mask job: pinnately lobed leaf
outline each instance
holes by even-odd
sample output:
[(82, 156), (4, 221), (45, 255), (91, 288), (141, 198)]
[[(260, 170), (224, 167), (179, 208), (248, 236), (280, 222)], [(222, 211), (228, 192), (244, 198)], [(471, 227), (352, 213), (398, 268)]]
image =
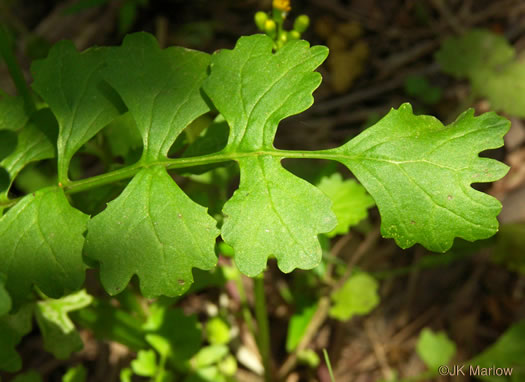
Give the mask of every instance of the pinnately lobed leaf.
[(400, 247), (407, 248), (418, 242), (431, 251), (443, 252), (451, 248), (455, 236), (471, 241), (490, 237), (498, 231), (498, 222), (496, 218), (502, 206), (496, 199), (471, 187), (472, 183), (495, 181), (505, 175), (508, 170), (507, 166), (495, 160), (477, 156), (481, 151), (501, 147), (510, 122), (494, 113), (487, 113), (475, 118), (473, 110), (465, 111), (452, 125), (444, 126), (435, 118), (428, 116), (414, 116), (410, 105), (404, 104), (398, 110), (393, 109), (379, 122), (333, 152), (339, 154), (337, 159), (352, 171), (376, 201), (381, 215), (381, 233), (388, 238), (393, 238)]
[(289, 272), (296, 268), (311, 269), (320, 262), (321, 250), (317, 235), (332, 230), (336, 224), (330, 200), (314, 186), (281, 168), (279, 156), (256, 154), (263, 150), (274, 150), (273, 143), (278, 124), (282, 119), (305, 110), (313, 103), (312, 93), (321, 83), (321, 75), (313, 71), (327, 58), (328, 50), (323, 46), (310, 47), (306, 41), (294, 41), (286, 44), (276, 53), (272, 52), (273, 41), (266, 35), (241, 37), (233, 50), (223, 50), (213, 55), (211, 65), (211, 73), (203, 87), (206, 93), (230, 126), (230, 135), (224, 152), (239, 152), (255, 154), (251, 157), (237, 159), (241, 173), (240, 187), (225, 205), (223, 211), (226, 217), (222, 229), (222, 238), (235, 249), (235, 262), (241, 271), (250, 276), (255, 276), (264, 270), (268, 256), (273, 255), (277, 258), (279, 268), (284, 272)]
[[(240, 187), (224, 206), (223, 240), (234, 248), (235, 263), (243, 273), (253, 276), (263, 271), (270, 256), (277, 258), (279, 268), (284, 272), (315, 267), (322, 257), (318, 234), (339, 231), (330, 198), (316, 187), (282, 168), (281, 160), (289, 156), (336, 160), (347, 166), (375, 200), (382, 216), (382, 233), (405, 248), (419, 242), (433, 251), (447, 251), (456, 237), (474, 240), (489, 237), (498, 230), (499, 201), (470, 187), (472, 183), (494, 181), (503, 176), (508, 168), (499, 162), (477, 156), (481, 151), (501, 146), (509, 122), (491, 112), (475, 118), (470, 110), (447, 127), (431, 116), (414, 116), (409, 104), (394, 110), (372, 127), (339, 148), (312, 152), (294, 152), (274, 149), (273, 141), (280, 120), (308, 109), (313, 102), (312, 92), (320, 85), (321, 77), (315, 70), (328, 55), (325, 47), (310, 47), (306, 41), (291, 41), (274, 53), (272, 40), (263, 34), (241, 38), (233, 50), (223, 50), (212, 55), (179, 48), (161, 49), (152, 36), (141, 33), (128, 36), (120, 47), (91, 49), (79, 54), (71, 43), (58, 43), (51, 51), (49, 57), (33, 64), (34, 88), (49, 105), (58, 122), (58, 169), (60, 187), (48, 188), (25, 196), (0, 219), (0, 277), (15, 306), (19, 306), (35, 285), (53, 299), (80, 287), (85, 276), (82, 254), (100, 264), (102, 284), (111, 295), (122, 291), (134, 274), (138, 276), (144, 296), (178, 295), (186, 291), (193, 280), (192, 268), (209, 269), (216, 265), (215, 241), (219, 231), (213, 218), (181, 190), (167, 171), (165, 166), (184, 167), (236, 160), (240, 169)], [(80, 147), (122, 112), (125, 106), (133, 118), (144, 146), (142, 159), (124, 173), (136, 174), (123, 192), (102, 212), (91, 219), (70, 205), (64, 193), (75, 184), (66, 178), (71, 157)], [(166, 158), (170, 147), (187, 125), (210, 110), (210, 101), (229, 125), (228, 143), (220, 152), (173, 159)], [(17, 146), (0, 164), (12, 179), (27, 162), (52, 157), (54, 146), (38, 124), (33, 136), (30, 118), (16, 113), (16, 102), (5, 106), (24, 127), (17, 136)], [(41, 144), (42, 152), (33, 149), (31, 135)], [(90, 186), (102, 185), (105, 176), (94, 179)], [(4, 189), (0, 203), (11, 206)], [(367, 215), (363, 210), (355, 220)], [(10, 121), (0, 119), (3, 127)]]
[[(87, 256), (100, 262), (102, 284), (111, 295), (121, 292), (134, 274), (138, 275), (142, 292), (145, 296), (154, 297), (161, 295), (175, 296), (184, 293), (193, 281), (192, 267), (208, 270), (215, 266), (217, 260), (214, 250), (215, 240), (219, 233), (214, 219), (206, 213), (206, 209), (193, 202), (176, 184), (164, 167), (152, 166), (140, 171), (121, 194), (101, 213), (89, 222), (85, 251)], [(142, 162), (149, 165), (166, 158), (169, 149), (177, 137), (190, 122), (210, 109), (199, 94), (209, 62), (209, 55), (181, 48), (169, 48), (161, 50), (153, 36), (142, 33), (126, 36), (122, 46), (108, 53), (108, 66), (105, 70), (106, 78), (122, 97), (134, 118), (144, 143)]]

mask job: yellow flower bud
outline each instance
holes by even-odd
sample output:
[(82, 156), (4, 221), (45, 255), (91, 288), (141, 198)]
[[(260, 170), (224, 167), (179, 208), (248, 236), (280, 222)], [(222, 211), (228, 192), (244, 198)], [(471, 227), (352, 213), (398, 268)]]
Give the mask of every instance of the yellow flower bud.
[(273, 0), (273, 8), (279, 10), (283, 12), (289, 12), (291, 9), (290, 0)]
[(254, 18), (256, 26), (260, 29), (258, 30), (264, 31), (265, 29), (265, 24), (268, 19), (268, 15), (264, 12), (260, 11), (256, 13)]
[(308, 16), (306, 15), (300, 15), (295, 19), (294, 26), (294, 30), (295, 30), (301, 33), (305, 31), (308, 27), (310, 23), (310, 20)]
[(276, 29), (276, 25), (275, 21), (271, 19), (267, 19), (265, 22), (264, 27), (264, 31), (268, 34), (270, 35), (274, 33)]

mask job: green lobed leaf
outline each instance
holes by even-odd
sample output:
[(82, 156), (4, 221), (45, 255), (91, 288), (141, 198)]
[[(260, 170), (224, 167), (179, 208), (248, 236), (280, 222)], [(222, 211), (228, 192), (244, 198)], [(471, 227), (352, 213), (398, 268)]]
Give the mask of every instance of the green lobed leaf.
[(459, 78), (468, 78), (472, 84), (472, 89), (475, 94), (485, 97), (490, 101), (492, 109), (499, 110), (518, 116), (525, 117), (525, 88), (523, 84), (525, 80), (525, 57), (516, 57), (515, 50), (504, 37), (487, 30), (473, 29), (458, 37), (452, 37), (445, 40), (441, 48), (436, 54), (436, 59), (444, 71)]
[(133, 117), (142, 136), (144, 145), (143, 158), (148, 161), (155, 161), (166, 157), (171, 146), (183, 129), (199, 116), (207, 112), (209, 108), (200, 93), (200, 87), (206, 76), (210, 58), (208, 54), (179, 47), (172, 47), (161, 50), (154, 36), (144, 33), (135, 33), (125, 37), (122, 46), (109, 51), (107, 60), (108, 64), (104, 72), (105, 77), (121, 96)]
[(68, 315), (71, 311), (79, 310), (91, 304), (93, 297), (87, 294), (85, 290), (82, 290), (59, 299), (48, 299), (40, 301), (36, 304), (36, 318), (42, 334), (44, 342), (44, 348), (53, 354), (57, 359), (65, 359), (69, 357), (72, 352), (80, 350), (84, 345), (73, 323)]
[(22, 301), (31, 290), (33, 284), (39, 287), (46, 295), (57, 298), (72, 290), (79, 289), (84, 280), (84, 265), (82, 259), (82, 249), (84, 242), (83, 233), (86, 229), (88, 216), (70, 206), (61, 188), (48, 188), (36, 192), (25, 197), (6, 213), (0, 220), (0, 274), (4, 277), (6, 289), (15, 301)]
[(32, 323), (32, 318), (34, 306), (33, 304), (26, 304), (21, 306), (16, 313), (11, 314), (0, 317), (0, 369), (9, 372), (14, 372), (19, 370), (22, 365), (22, 361), (15, 348), (22, 338), (25, 335), (31, 331)]
[(435, 118), (428, 116), (413, 116), (411, 106), (405, 103), (398, 109), (393, 109), (380, 121), (343, 146), (331, 151), (337, 153), (333, 158), (346, 165), (366, 188), (377, 204), (382, 218), (381, 229), (383, 236), (394, 239), (401, 248), (407, 248), (418, 242), (431, 251), (444, 252), (450, 248), (456, 236), (471, 241), (491, 237), (498, 229), (497, 216), (502, 206), (495, 198), (469, 187), (473, 183), (496, 181), (508, 172), (507, 166), (495, 160), (479, 157), (478, 152), (503, 146), (503, 137), (509, 128), (509, 122), (493, 113), (487, 113), (475, 118), (472, 109), (459, 116), (457, 120), (445, 127)]
[[(192, 268), (210, 269), (217, 263), (214, 251), (215, 239), (218, 234), (215, 221), (206, 212), (183, 193), (162, 167), (152, 167), (140, 171), (120, 196), (113, 201), (106, 210), (90, 221), (85, 251), (87, 256), (100, 262), (102, 283), (110, 294), (115, 294), (122, 290), (135, 273), (139, 276), (142, 293), (147, 296), (169, 295), (174, 296), (184, 293), (193, 281)], [(165, 159), (171, 146), (186, 126), (210, 109), (199, 92), (209, 61), (208, 54), (175, 47), (161, 50), (153, 36), (141, 32), (125, 37), (123, 45), (108, 52), (104, 76), (121, 96), (135, 121), (144, 145), (142, 160), (147, 163)]]
[(282, 168), (279, 157), (261, 156), (257, 158), (247, 158), (240, 161), (241, 179), (239, 188), (225, 205), (223, 209), (225, 216), (222, 232), (223, 240), (235, 249), (234, 261), (242, 273), (250, 276), (255, 276), (264, 270), (268, 256), (273, 254), (277, 259), (279, 268), (287, 274), (296, 268), (311, 269), (320, 263), (322, 252), (317, 234), (331, 231), (337, 223), (331, 209), (331, 201), (318, 189), (309, 183)]
[(331, 297), (333, 304), (330, 310), (330, 316), (339, 320), (344, 321), (348, 320), (355, 315), (365, 315), (372, 311), (380, 302), (380, 298), (377, 291), (379, 286), (377, 281), (373, 277), (366, 273), (359, 273), (350, 277), (345, 283), (342, 288), (332, 293)]
[(90, 220), (84, 253), (90, 258), (100, 262), (101, 281), (105, 289), (112, 295), (121, 292), (135, 273), (139, 277), (141, 291), (144, 296), (151, 297), (162, 295), (175, 296), (184, 293), (193, 281), (192, 267), (208, 270), (214, 267), (217, 260), (214, 250), (215, 240), (219, 233), (216, 227), (216, 221), (206, 213), (206, 209), (193, 202), (177, 185), (163, 167), (144, 168), (137, 174), (119, 197), (109, 203), (105, 211)]
[(337, 218), (338, 223), (335, 229), (326, 234), (329, 238), (341, 234), (345, 234), (349, 232), (350, 227), (357, 225), (362, 220), (368, 217), (368, 208), (375, 206), (374, 200), (368, 195), (365, 188), (352, 179), (343, 180), (340, 173), (335, 173), (330, 176), (322, 178), (318, 185), (319, 189), (325, 193), (332, 201), (332, 208)]
[(225, 242), (235, 248), (235, 261), (240, 270), (247, 275), (254, 276), (263, 270), (270, 255), (276, 256), (281, 271), (289, 272), (296, 268), (310, 269), (316, 266), (321, 258), (321, 248), (316, 235), (332, 230), (337, 221), (330, 209), (330, 200), (314, 186), (284, 170), (280, 163), (281, 158), (268, 155), (257, 155), (264, 150), (274, 151), (273, 142), (279, 121), (305, 110), (313, 103), (312, 92), (320, 85), (321, 75), (313, 71), (326, 59), (328, 48), (317, 46), (311, 48), (306, 41), (291, 41), (276, 53), (272, 53), (273, 41), (266, 35), (241, 37), (233, 50), (223, 50), (212, 55), (211, 72), (203, 87), (206, 93), (230, 126), (230, 135), (224, 152), (243, 152), (255, 154), (238, 160), (241, 173), (240, 187), (222, 209), (226, 217), (221, 231)]
[(106, 54), (112, 48), (92, 48), (80, 53), (75, 48), (71, 41), (61, 41), (52, 47), (47, 58), (33, 62), (31, 69), (34, 79), (33, 88), (48, 104), (58, 120), (59, 128), (59, 133), (57, 142), (59, 179), (63, 182), (68, 180), (68, 170), (70, 161), (76, 151), (119, 114), (119, 101), (114, 92), (102, 79), (101, 70), (105, 65)]
[(302, 112), (313, 104), (312, 92), (320, 85), (321, 75), (314, 71), (328, 56), (328, 48), (321, 46), (310, 47), (305, 40), (291, 41), (276, 53), (272, 53), (273, 41), (266, 35), (254, 35), (240, 38), (233, 50), (222, 50), (212, 56), (211, 73), (204, 83), (203, 88), (214, 104), (230, 125), (231, 131), (226, 151), (256, 151), (262, 148), (273, 148), (273, 141), (279, 121), (287, 117)]
[(137, 358), (131, 362), (131, 367), (134, 373), (140, 376), (149, 377), (153, 377), (157, 371), (156, 355), (154, 351), (150, 349), (151, 350), (140, 350), (137, 354)]
[(456, 346), (454, 342), (450, 340), (445, 332), (434, 332), (428, 328), (424, 328), (420, 333), (416, 347), (417, 353), (429, 370), (437, 370), (439, 366), (446, 365), (451, 361), (456, 352)]

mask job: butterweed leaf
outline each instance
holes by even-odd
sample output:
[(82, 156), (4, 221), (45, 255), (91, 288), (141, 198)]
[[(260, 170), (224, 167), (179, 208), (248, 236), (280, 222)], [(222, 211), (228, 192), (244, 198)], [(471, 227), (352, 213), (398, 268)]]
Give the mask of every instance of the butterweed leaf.
[(23, 336), (30, 332), (32, 326), (33, 304), (26, 304), (21, 306), (16, 313), (7, 315), (0, 318), (0, 369), (9, 372), (14, 372), (19, 370), (22, 364), (21, 359), (15, 349), (16, 345), (19, 343)]
[(348, 320), (355, 315), (365, 315), (372, 311), (379, 303), (380, 299), (377, 290), (379, 286), (377, 282), (373, 277), (366, 273), (359, 273), (350, 277), (343, 286), (342, 288), (332, 293), (331, 297), (333, 304), (330, 310), (330, 316), (342, 321)]
[[(174, 296), (184, 293), (193, 281), (192, 268), (210, 269), (217, 263), (214, 251), (215, 238), (218, 234), (215, 221), (207, 214), (205, 209), (192, 201), (179, 188), (162, 167), (155, 167), (140, 171), (120, 196), (90, 222), (85, 252), (87, 256), (100, 262), (102, 283), (110, 294), (116, 294), (124, 288), (134, 274), (139, 275), (141, 290), (145, 296), (169, 295)], [(108, 65), (104, 72), (104, 76), (114, 89), (119, 93), (134, 119), (143, 141), (143, 161), (152, 162), (166, 158), (171, 146), (183, 129), (195, 119), (210, 110), (201, 95), (200, 89), (209, 63), (209, 54), (174, 47), (161, 50), (153, 36), (145, 33), (136, 33), (125, 38), (122, 46), (108, 52), (107, 61)]]
[(171, 145), (186, 126), (199, 116), (207, 112), (209, 108), (200, 94), (200, 88), (205, 77), (210, 58), (208, 54), (179, 47), (172, 47), (161, 50), (154, 36), (144, 33), (137, 33), (126, 36), (121, 47), (111, 50), (108, 54), (108, 65), (104, 73), (105, 77), (121, 96), (133, 117), (142, 136), (144, 145), (143, 157), (150, 161), (166, 158)]
[(488, 238), (498, 231), (498, 222), (496, 218), (502, 206), (495, 198), (471, 188), (472, 183), (496, 181), (508, 172), (507, 166), (495, 160), (479, 157), (478, 153), (485, 150), (497, 148), (503, 145), (503, 137), (509, 128), (509, 121), (493, 113), (487, 113), (475, 118), (472, 110), (466, 111), (452, 124), (444, 126), (435, 118), (428, 116), (414, 116), (410, 105), (404, 104), (398, 110), (394, 109), (378, 123), (344, 145), (334, 150), (337, 159), (351, 170), (374, 198), (381, 215), (381, 231), (384, 237), (393, 238), (401, 248), (407, 248), (418, 242), (431, 251), (444, 252), (451, 248), (455, 236), (471, 241)]
[(272, 53), (273, 40), (265, 35), (253, 35), (239, 38), (234, 50), (222, 50), (212, 56), (211, 73), (204, 83), (204, 90), (231, 127), (227, 151), (250, 151), (273, 147), (273, 141), (279, 122), (286, 117), (300, 113), (310, 107), (313, 102), (312, 92), (321, 84), (321, 75), (314, 71), (328, 56), (328, 48), (321, 46), (310, 47), (305, 40), (292, 41), (286, 44), (276, 54)]
[(36, 192), (25, 197), (6, 213), (0, 220), (0, 274), (4, 277), (6, 289), (15, 301), (20, 301), (30, 292), (33, 284), (37, 285), (46, 295), (56, 298), (60, 297), (69, 291), (79, 289), (84, 280), (84, 266), (82, 260), (82, 248), (84, 241), (83, 233), (86, 229), (88, 216), (70, 206), (62, 189), (54, 188), (48, 188)]
[(306, 181), (290, 173), (281, 166), (279, 157), (261, 156), (257, 158), (247, 158), (239, 161), (241, 179), (239, 188), (225, 205), (223, 209), (225, 217), (221, 232), (225, 242), (235, 249), (235, 262), (241, 272), (249, 276), (255, 276), (264, 270), (268, 256), (273, 254), (277, 259), (279, 268), (286, 274), (296, 268), (311, 269), (321, 261), (322, 251), (317, 234), (331, 231), (337, 223), (331, 209), (331, 201), (318, 189)]
[(368, 208), (375, 206), (374, 200), (368, 195), (364, 187), (352, 179), (343, 180), (340, 173), (335, 173), (330, 176), (322, 178), (318, 185), (319, 189), (325, 193), (332, 201), (332, 208), (337, 218), (338, 223), (335, 229), (326, 234), (331, 237), (341, 234), (347, 234), (350, 227), (354, 226), (364, 219), (368, 216)]
[(204, 90), (231, 127), (225, 152), (248, 152), (256, 155), (238, 160), (241, 173), (241, 185), (234, 195), (225, 205), (223, 211), (226, 216), (222, 230), (222, 238), (235, 249), (235, 261), (240, 270), (247, 275), (254, 276), (263, 270), (270, 255), (276, 256), (281, 271), (289, 272), (296, 268), (311, 269), (320, 262), (321, 250), (317, 235), (331, 230), (337, 223), (330, 209), (330, 200), (314, 186), (284, 170), (279, 162), (281, 158), (268, 155), (257, 155), (261, 150), (273, 150), (273, 141), (279, 121), (305, 110), (313, 103), (312, 92), (320, 85), (321, 75), (313, 71), (326, 59), (328, 51), (326, 47), (310, 47), (306, 41), (293, 41), (285, 45), (276, 53), (272, 52), (273, 42), (267, 35), (241, 37), (233, 50), (223, 50), (212, 56), (211, 73), (204, 85)]
[(33, 62), (31, 69), (34, 79), (33, 88), (48, 104), (58, 120), (59, 126), (59, 134), (57, 143), (58, 155), (59, 179), (62, 181), (66, 180), (70, 161), (76, 151), (119, 114), (118, 98), (106, 83), (102, 80), (101, 70), (105, 64), (106, 52), (112, 48), (92, 48), (80, 53), (75, 48), (71, 41), (61, 41), (53, 46), (47, 58)]
[(434, 332), (426, 327), (420, 333), (416, 347), (416, 352), (430, 370), (437, 370), (442, 365), (446, 365), (451, 361), (453, 356), (455, 355), (456, 349), (455, 343), (449, 339), (445, 332)]
[(133, 179), (120, 196), (110, 203), (103, 212), (91, 219), (89, 223), (85, 249), (85, 254), (90, 258), (100, 262), (102, 284), (108, 292), (113, 295), (122, 291), (134, 274), (138, 275), (143, 296), (152, 297), (162, 295), (175, 296), (184, 293), (193, 281), (192, 267), (208, 270), (214, 267), (217, 260), (214, 250), (215, 240), (219, 233), (216, 227), (216, 221), (208, 215), (205, 208), (193, 202), (177, 185), (163, 167), (152, 167), (141, 170)]
[(492, 110), (501, 110), (513, 115), (525, 117), (525, 57), (517, 57), (515, 50), (504, 37), (487, 30), (473, 29), (463, 35), (446, 39), (436, 55), (436, 59), (443, 71), (459, 78), (468, 78), (471, 82), (473, 92), (477, 95), (485, 97), (490, 101)]
[(42, 334), (44, 342), (44, 348), (53, 354), (57, 359), (64, 359), (70, 356), (72, 352), (80, 350), (83, 344), (79, 334), (76, 330), (74, 325), (67, 313), (81, 309), (92, 303), (93, 299), (84, 289), (75, 293), (59, 299), (47, 299), (37, 302), (36, 307), (36, 318)]

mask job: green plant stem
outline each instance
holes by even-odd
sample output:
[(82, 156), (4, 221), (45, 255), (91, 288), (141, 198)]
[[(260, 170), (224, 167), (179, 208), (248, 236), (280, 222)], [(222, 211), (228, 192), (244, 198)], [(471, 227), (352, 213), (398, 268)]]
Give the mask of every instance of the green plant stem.
[[(353, 159), (359, 159), (358, 155), (354, 157), (339, 153), (332, 149), (328, 150), (310, 151), (298, 151), (272, 149), (249, 152), (221, 152), (195, 157), (169, 159), (152, 162), (147, 162), (140, 161), (130, 166), (103, 174), (88, 178), (74, 181), (62, 181), (57, 187), (63, 188), (66, 193), (71, 194), (89, 190), (125, 179), (131, 178), (142, 169), (157, 166), (161, 166), (167, 169), (176, 169), (239, 160), (245, 158), (267, 156), (272, 156), (282, 158), (302, 158), (334, 160)], [(0, 208), (7, 208), (16, 204), (21, 198), (0, 200)]]
[(0, 56), (4, 59), (12, 79), (19, 93), (23, 98), (25, 103), (26, 111), (30, 114), (36, 110), (35, 105), (30, 93), (21, 69), (11, 49), (9, 36), (6, 30), (3, 26), (0, 26)]
[(327, 352), (326, 349), (323, 349), (323, 353), (326, 364), (328, 369), (331, 382), (335, 382), (335, 378), (333, 372), (330, 360)]
[(271, 382), (272, 380), (270, 356), (270, 338), (268, 314), (266, 304), (264, 286), (264, 272), (262, 274), (254, 278), (255, 309), (256, 318), (258, 323), (258, 345), (263, 361), (265, 382)]

